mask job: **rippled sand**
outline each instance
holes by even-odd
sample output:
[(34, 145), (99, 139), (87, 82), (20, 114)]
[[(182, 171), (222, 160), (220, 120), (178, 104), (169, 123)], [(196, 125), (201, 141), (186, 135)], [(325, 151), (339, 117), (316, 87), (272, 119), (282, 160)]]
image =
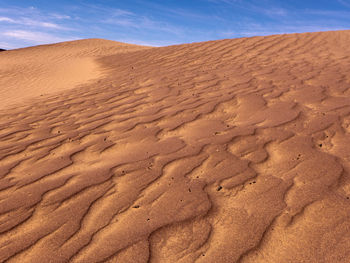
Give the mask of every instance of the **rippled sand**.
[(86, 40), (0, 52), (0, 95), (3, 102), (0, 115), (0, 262), (183, 262), (251, 262), (331, 262), (350, 262), (350, 31), (337, 31), (222, 40), (157, 48), (142, 47), (101, 40)]

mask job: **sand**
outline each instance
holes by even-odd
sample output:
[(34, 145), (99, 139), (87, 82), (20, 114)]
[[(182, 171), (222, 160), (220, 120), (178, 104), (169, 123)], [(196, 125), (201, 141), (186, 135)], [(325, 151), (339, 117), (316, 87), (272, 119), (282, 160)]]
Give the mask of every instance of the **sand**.
[[(262, 262), (350, 262), (350, 44), (350, 30), (222, 40), (156, 48), (127, 47), (111, 42), (88, 40), (2, 52), (0, 56), (1, 72), (1, 99), (4, 104), (0, 116), (0, 262), (233, 262), (249, 263)], [(102, 50), (100, 44), (110, 47)], [(85, 64), (87, 57), (92, 64)]]
[(103, 66), (97, 63), (96, 59), (107, 55), (126, 52), (133, 50), (147, 49), (145, 47), (100, 39), (86, 39), (66, 42), (50, 45), (45, 45), (2, 52), (0, 58), (0, 94), (1, 100), (0, 109), (4, 109), (11, 106), (28, 101), (35, 97), (51, 94), (74, 88), (80, 85), (90, 83), (99, 78), (103, 78)]

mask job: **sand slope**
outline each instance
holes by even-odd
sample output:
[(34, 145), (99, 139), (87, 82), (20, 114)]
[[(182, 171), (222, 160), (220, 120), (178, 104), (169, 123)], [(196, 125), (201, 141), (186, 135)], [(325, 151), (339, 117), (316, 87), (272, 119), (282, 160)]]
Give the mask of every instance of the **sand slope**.
[(0, 261), (17, 262), (277, 262), (350, 262), (350, 76), (350, 31), (339, 31), (224, 40), (158, 48), (116, 54), (99, 59), (105, 68), (104, 77), (93, 83), (56, 94), (37, 98), (35, 104), (25, 103), (14, 108), (3, 110), (0, 116), (0, 232)]
[(125, 52), (132, 50), (146, 49), (145, 47), (100, 39), (85, 39), (87, 40), (70, 41), (57, 44), (45, 45), (8, 51), (0, 53), (0, 94), (1, 100), (0, 109), (3, 109), (11, 105), (25, 101), (37, 96), (50, 94), (73, 88), (103, 76), (103, 68), (96, 61), (96, 59), (107, 55)]

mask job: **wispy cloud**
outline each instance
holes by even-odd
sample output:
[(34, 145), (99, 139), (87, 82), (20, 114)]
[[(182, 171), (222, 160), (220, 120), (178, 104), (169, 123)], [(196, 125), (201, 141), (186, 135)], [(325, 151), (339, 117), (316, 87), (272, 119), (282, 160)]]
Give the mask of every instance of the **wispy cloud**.
[(350, 11), (342, 10), (328, 10), (310, 9), (306, 9), (298, 12), (306, 15), (310, 15), (319, 16), (325, 18), (325, 17), (334, 18), (338, 18), (336, 19), (342, 18), (346, 18), (346, 19), (350, 18)]
[[(350, 13), (346, 8), (340, 9), (335, 6), (331, 9), (324, 8), (321, 4), (313, 7), (303, 8), (309, 5), (295, 4), (290, 1), (289, 3), (275, 0), (265, 0), (261, 1), (251, 0), (207, 0), (219, 6), (226, 5), (228, 10), (232, 12), (239, 10), (238, 15), (242, 14), (239, 20), (232, 20), (231, 24), (227, 23), (226, 30), (220, 29), (217, 33), (219, 36), (232, 38), (237, 37), (245, 37), (277, 34), (305, 32), (340, 30), (349, 29)], [(343, 5), (350, 7), (350, 0), (336, 0)]]
[(176, 7), (178, 8), (170, 8), (160, 4), (153, 3), (149, 3), (150, 8), (154, 9), (163, 14), (165, 14), (169, 17), (177, 18), (181, 17), (182, 19), (198, 21), (206, 21), (221, 20), (221, 17), (215, 14), (213, 13), (215, 12), (209, 13), (202, 13), (197, 10), (189, 10), (182, 8)]
[(282, 8), (266, 8), (256, 7), (255, 11), (256, 10), (259, 13), (269, 16), (286, 16), (288, 15), (288, 11), (286, 9)]
[(0, 22), (16, 23), (14, 22), (16, 21), (8, 17), (0, 17)]
[(31, 45), (44, 44), (64, 41), (74, 39), (67, 35), (67, 33), (75, 30), (63, 22), (63, 20), (69, 20), (70, 16), (58, 13), (49, 13), (47, 14), (34, 7), (8, 7), (6, 8), (0, 8), (0, 31), (1, 47), (8, 49), (13, 48), (17, 48), (26, 45)]
[(54, 13), (49, 15), (52, 16), (50, 17), (61, 20), (66, 19), (71, 19), (71, 16), (60, 14)]
[(338, 0), (339, 3), (344, 6), (350, 8), (350, 1), (346, 0)]
[[(323, 1), (313, 4), (307, 1), (249, 0), (208, 0), (186, 1), (151, 1), (139, 0), (117, 1), (103, 1), (83, 0), (78, 2), (73, 1), (58, 4), (51, 1), (42, 6), (45, 10), (38, 7), (28, 7), (28, 2), (33, 3), (38, 1), (9, 1), (0, 7), (0, 44), (29, 45), (68, 40), (73, 33), (79, 38), (88, 38), (95, 37), (146, 45), (159, 46), (222, 38), (301, 32), (333, 30), (350, 28), (350, 0)], [(21, 3), (16, 7), (13, 2)]]
[(227, 5), (232, 9), (241, 10), (245, 12), (252, 13), (269, 17), (283, 17), (288, 15), (289, 13), (290, 12), (286, 9), (280, 6), (278, 2), (271, 6), (271, 2), (267, 1), (258, 1), (236, 0), (206, 0), (208, 1), (218, 5)]
[(54, 14), (48, 15), (50, 14), (44, 14), (34, 7), (24, 8), (12, 7), (14, 8), (0, 8), (0, 23), (4, 23), (15, 24), (20, 26), (33, 27), (41, 27), (50, 29), (63, 30), (70, 30), (70, 28), (59, 24), (54, 21), (56, 20), (69, 19), (70, 17), (66, 15)]
[(112, 8), (114, 9), (110, 9), (112, 15), (115, 16), (133, 16), (136, 14), (127, 10)]
[(61, 26), (55, 23), (51, 22), (43, 21), (39, 21), (26, 18), (23, 19), (16, 22), (23, 25), (42, 27), (54, 29), (65, 30), (69, 30), (69, 28)]
[(54, 29), (66, 30), (69, 28), (64, 27), (52, 22), (40, 21), (35, 20), (28, 18), (24, 18), (17, 21), (15, 22), (22, 25), (24, 25), (38, 27), (42, 27)]
[(208, 0), (206, 1), (218, 4), (226, 3), (227, 4), (233, 4), (239, 2), (241, 2), (241, 0)]
[(118, 17), (106, 19), (100, 22), (107, 24), (117, 25), (131, 29), (135, 29), (142, 30), (142, 29), (153, 30), (160, 32), (167, 32), (178, 35), (182, 33), (183, 29), (182, 28), (178, 26), (174, 26), (167, 23), (153, 20), (147, 17), (142, 16), (140, 17)]
[(57, 37), (56, 35), (52, 35), (52, 34), (34, 31), (18, 30), (14, 30), (12, 31), (8, 31), (1, 33), (0, 34), (4, 36), (5, 37), (9, 37), (27, 41), (33, 42), (38, 44), (60, 42), (70, 40), (75, 38), (69, 38)]
[(116, 25), (130, 29), (143, 30), (153, 30), (159, 32), (166, 32), (179, 35), (183, 33), (183, 28), (179, 26), (175, 26), (163, 21), (157, 20), (149, 16), (137, 14), (128, 10), (111, 8), (107, 8), (97, 5), (88, 5), (93, 11), (100, 19), (99, 24), (105, 24)]

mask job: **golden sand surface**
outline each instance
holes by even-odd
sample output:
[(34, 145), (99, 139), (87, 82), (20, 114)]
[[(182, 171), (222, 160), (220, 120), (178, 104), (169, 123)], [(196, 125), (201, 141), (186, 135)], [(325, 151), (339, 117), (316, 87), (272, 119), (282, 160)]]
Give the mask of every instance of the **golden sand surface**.
[(0, 99), (1, 97), (0, 109), (5, 109), (15, 104), (26, 102), (35, 97), (60, 92), (64, 90), (71, 89), (103, 77), (103, 73), (99, 64), (95, 59), (109, 55), (126, 52), (133, 50), (145, 49), (145, 47), (100, 39), (86, 39), (82, 40), (64, 42), (56, 44), (44, 45), (1, 52), (0, 59)]
[(155, 48), (144, 48), (100, 40), (87, 40), (1, 52), (0, 57), (0, 95), (5, 104), (0, 112), (0, 262), (120, 262), (124, 263), (153, 262), (201, 262), (279, 263), (312, 262), (323, 263), (350, 262), (350, 30), (222, 40)]

